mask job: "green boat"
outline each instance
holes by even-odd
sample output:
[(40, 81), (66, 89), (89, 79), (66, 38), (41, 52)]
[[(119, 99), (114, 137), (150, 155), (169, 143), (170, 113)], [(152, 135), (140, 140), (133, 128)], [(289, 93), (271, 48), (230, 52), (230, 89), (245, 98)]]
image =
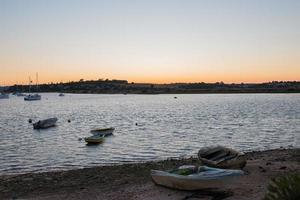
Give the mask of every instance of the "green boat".
[(85, 142), (87, 142), (89, 144), (98, 144), (103, 142), (104, 140), (104, 136), (92, 135), (94, 136), (86, 137), (84, 138)]

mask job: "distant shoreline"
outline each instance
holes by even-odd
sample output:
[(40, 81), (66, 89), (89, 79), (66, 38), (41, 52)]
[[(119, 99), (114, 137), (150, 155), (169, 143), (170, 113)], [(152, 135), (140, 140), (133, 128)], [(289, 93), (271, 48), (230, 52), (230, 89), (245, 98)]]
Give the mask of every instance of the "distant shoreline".
[(30, 85), (16, 85), (2, 88), (3, 92), (11, 93), (20, 92), (48, 92), (71, 93), (105, 94), (228, 94), (251, 93), (300, 93), (300, 81), (290, 81), (286, 82), (280, 81), (281, 82), (276, 81), (264, 83), (246, 84), (248, 83), (232, 84), (227, 84), (222, 82), (210, 83), (205, 83), (201, 82), (197, 83), (181, 83), (161, 84), (139, 83), (130, 83), (126, 80), (110, 80), (88, 80), (87, 81), (81, 80), (77, 82), (59, 83), (53, 83), (28, 86)]

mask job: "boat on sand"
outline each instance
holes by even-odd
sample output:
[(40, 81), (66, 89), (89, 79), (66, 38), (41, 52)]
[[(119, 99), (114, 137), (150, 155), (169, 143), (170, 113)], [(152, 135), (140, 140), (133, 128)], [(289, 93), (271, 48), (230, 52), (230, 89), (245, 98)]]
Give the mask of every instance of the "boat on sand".
[(192, 165), (186, 165), (178, 168), (178, 169), (167, 171), (151, 170), (151, 176), (154, 183), (158, 185), (164, 186), (170, 188), (184, 190), (197, 190), (204, 189), (221, 188), (228, 185), (233, 184), (241, 176), (245, 174), (242, 170), (222, 169), (215, 168), (204, 166), (197, 167)]
[(33, 128), (36, 129), (43, 129), (55, 126), (58, 119), (56, 118), (50, 118), (43, 120), (39, 120), (39, 121), (33, 124)]
[(221, 146), (214, 146), (212, 147), (205, 147), (199, 150), (198, 155), (199, 160), (201, 161), (203, 165), (206, 165), (212, 167), (227, 169), (242, 169), (246, 164), (246, 159), (245, 154), (237, 151), (233, 149)]
[(94, 129), (90, 131), (94, 136), (102, 136), (104, 137), (112, 135), (114, 130), (116, 129), (112, 127), (108, 128), (104, 128)]

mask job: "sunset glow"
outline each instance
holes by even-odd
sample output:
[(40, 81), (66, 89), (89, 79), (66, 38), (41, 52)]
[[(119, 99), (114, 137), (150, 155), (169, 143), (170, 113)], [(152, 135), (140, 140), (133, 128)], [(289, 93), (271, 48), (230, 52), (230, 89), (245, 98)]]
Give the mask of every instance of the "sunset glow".
[(177, 82), (214, 82), (221, 81), (229, 83), (234, 82), (264, 82), (276, 80), (300, 80), (300, 1), (259, 0), (249, 1), (178, 1), (165, 0), (161, 1), (68, 1), (0, 0), (0, 85), (27, 84), (29, 75), (33, 78), (38, 71), (40, 83), (76, 81), (82, 78), (86, 80), (103, 78), (116, 79), (124, 79), (130, 82), (172, 83)]

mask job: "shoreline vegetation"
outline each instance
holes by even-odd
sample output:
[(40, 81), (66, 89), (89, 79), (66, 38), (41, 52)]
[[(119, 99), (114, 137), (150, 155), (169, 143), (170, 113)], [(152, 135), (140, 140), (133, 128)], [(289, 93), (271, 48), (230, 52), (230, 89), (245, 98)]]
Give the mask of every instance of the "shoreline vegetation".
[[(217, 93), (300, 93), (300, 81), (277, 81), (262, 83), (238, 83), (227, 84), (222, 82), (210, 83), (199, 82), (197, 83), (178, 83), (162, 84), (140, 83), (129, 82), (126, 80), (111, 80), (107, 79), (105, 80), (101, 79), (97, 80), (82, 80), (63, 83), (57, 83), (39, 84), (38, 87), (31, 87), (31, 92), (53, 92), (76, 93), (106, 94), (194, 94)], [(14, 86), (0, 87), (0, 91), (12, 93), (17, 92), (29, 92), (29, 85), (12, 85)]]
[(0, 199), (15, 199), (19, 198), (36, 199), (130, 199), (164, 199), (168, 200), (175, 199), (196, 199), (202, 197), (201, 199), (210, 199), (215, 195), (225, 195), (227, 200), (262, 199), (266, 193), (267, 187), (271, 179), (289, 173), (300, 172), (300, 148), (290, 149), (281, 149), (262, 151), (255, 151), (246, 153), (247, 164), (244, 170), (247, 173), (237, 183), (227, 188), (222, 188), (216, 191), (182, 191), (170, 189), (155, 185), (151, 180), (150, 173), (151, 169), (165, 170), (174, 168), (184, 164), (193, 164), (200, 165), (198, 159), (194, 157), (178, 159), (171, 159), (160, 161), (154, 161), (142, 163), (116, 165), (110, 166), (102, 166), (64, 171), (60, 171), (37, 173), (31, 173), (16, 175), (4, 175), (0, 176)]

